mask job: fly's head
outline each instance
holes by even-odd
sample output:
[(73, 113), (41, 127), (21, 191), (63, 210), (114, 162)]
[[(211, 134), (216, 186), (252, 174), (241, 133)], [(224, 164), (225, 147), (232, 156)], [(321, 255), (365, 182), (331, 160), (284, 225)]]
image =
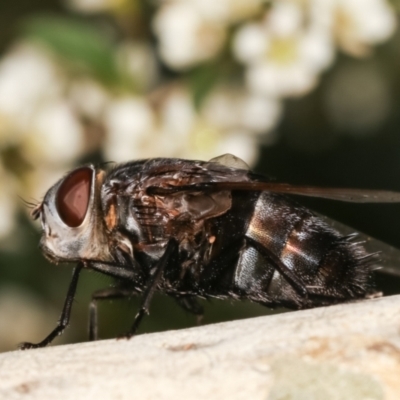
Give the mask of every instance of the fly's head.
[(40, 218), (43, 231), (40, 246), (44, 253), (53, 262), (89, 260), (104, 261), (109, 259), (108, 247), (102, 215), (100, 197), (100, 189), (104, 176), (104, 171), (97, 170), (94, 166), (90, 165), (73, 170), (49, 189), (44, 198), (42, 203), (33, 209), (32, 216), (35, 220)]

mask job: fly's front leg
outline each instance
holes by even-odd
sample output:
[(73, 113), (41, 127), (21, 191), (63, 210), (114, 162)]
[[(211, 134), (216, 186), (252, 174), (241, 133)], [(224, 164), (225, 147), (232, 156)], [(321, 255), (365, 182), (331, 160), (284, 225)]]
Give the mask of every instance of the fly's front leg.
[(158, 262), (156, 266), (155, 270), (153, 274), (149, 279), (147, 283), (146, 288), (144, 292), (139, 310), (135, 317), (133, 324), (130, 330), (124, 337), (129, 338), (135, 334), (144, 316), (149, 313), (149, 306), (155, 291), (162, 277), (163, 272), (168, 264), (172, 261), (178, 262), (174, 257), (178, 250), (178, 242), (172, 238), (168, 242), (164, 253)]
[(35, 344), (27, 342), (22, 343), (19, 347), (23, 350), (27, 349), (44, 347), (51, 343), (58, 335), (61, 335), (69, 323), (71, 313), (72, 305), (76, 291), (80, 273), (83, 267), (83, 263), (78, 263), (78, 265), (74, 268), (71, 281), (68, 290), (62, 312), (56, 327), (45, 339), (40, 342)]
[(135, 291), (125, 289), (116, 287), (111, 287), (98, 290), (92, 294), (92, 298), (89, 307), (89, 340), (93, 341), (98, 339), (98, 312), (97, 305), (99, 300), (108, 300), (126, 298), (130, 298), (138, 293)]

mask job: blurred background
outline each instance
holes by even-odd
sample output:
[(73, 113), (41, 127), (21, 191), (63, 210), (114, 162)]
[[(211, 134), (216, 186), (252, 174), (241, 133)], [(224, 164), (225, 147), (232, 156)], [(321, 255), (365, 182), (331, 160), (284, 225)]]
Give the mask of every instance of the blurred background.
[[(0, 3), (0, 350), (13, 350), (20, 341), (40, 341), (54, 327), (62, 307), (72, 270), (70, 265), (52, 265), (44, 259), (37, 247), (40, 235), (39, 226), (30, 220), (28, 209), (21, 199), (31, 202), (40, 200), (48, 188), (68, 170), (84, 162), (119, 161), (152, 157), (177, 157), (206, 160), (224, 153), (231, 153), (242, 158), (255, 170), (283, 182), (324, 186), (400, 190), (400, 34), (398, 29), (399, 3), (382, 0), (61, 0), (15, 0)], [(399, 248), (400, 205), (358, 205), (303, 198), (303, 204)], [(95, 273), (85, 272), (80, 282), (69, 329), (56, 343), (87, 341), (87, 314), (90, 295), (95, 289), (109, 285), (110, 279)], [(192, 326), (196, 321), (165, 296), (157, 296), (151, 307), (151, 316), (142, 324), (141, 333)], [(113, 337), (128, 329), (136, 312), (138, 300), (101, 303), (99, 313), (101, 338)], [(250, 303), (205, 301), (205, 323), (266, 314), (269, 310)], [(400, 280), (378, 278), (378, 288), (388, 294), (400, 292)]]

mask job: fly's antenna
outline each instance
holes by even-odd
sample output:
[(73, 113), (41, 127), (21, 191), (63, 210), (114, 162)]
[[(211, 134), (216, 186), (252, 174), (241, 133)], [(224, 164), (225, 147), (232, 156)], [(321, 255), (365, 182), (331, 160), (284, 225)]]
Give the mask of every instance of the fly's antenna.
[(19, 198), (27, 208), (32, 209), (33, 209), (38, 206), (40, 202), (37, 200), (33, 199), (33, 201), (29, 201), (20, 196), (18, 196)]
[(20, 196), (18, 196), (25, 206), (31, 210), (30, 214), (33, 219), (33, 220), (37, 220), (39, 217), (42, 210), (42, 202), (33, 199), (33, 201), (29, 201), (25, 199)]

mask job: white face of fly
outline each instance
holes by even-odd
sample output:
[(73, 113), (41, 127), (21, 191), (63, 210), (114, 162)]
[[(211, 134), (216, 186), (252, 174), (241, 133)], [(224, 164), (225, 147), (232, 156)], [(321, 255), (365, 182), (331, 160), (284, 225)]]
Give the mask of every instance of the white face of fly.
[(40, 246), (47, 257), (53, 261), (76, 261), (80, 260), (105, 261), (109, 259), (108, 247), (101, 212), (99, 199), (100, 187), (104, 173), (96, 170), (93, 165), (76, 169), (55, 184), (46, 194), (42, 203), (32, 213), (33, 217), (41, 219), (43, 234), (40, 242)]

